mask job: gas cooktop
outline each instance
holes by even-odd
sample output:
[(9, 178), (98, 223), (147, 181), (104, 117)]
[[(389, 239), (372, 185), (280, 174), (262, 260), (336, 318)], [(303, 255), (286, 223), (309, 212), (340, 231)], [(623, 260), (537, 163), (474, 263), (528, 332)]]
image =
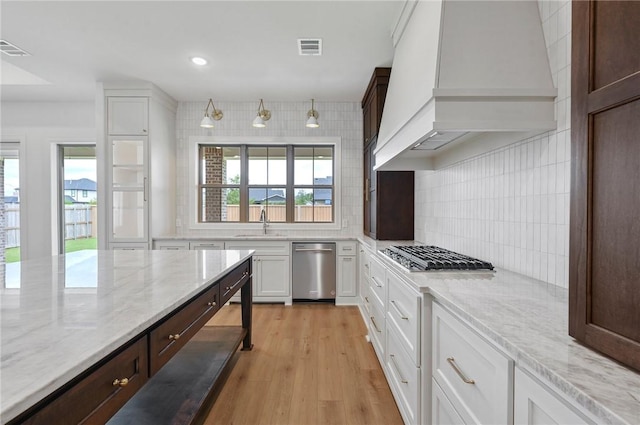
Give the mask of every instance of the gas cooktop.
[(442, 271), (479, 270), (492, 270), (494, 269), (491, 263), (467, 256), (458, 253), (434, 246), (423, 246), (416, 245), (412, 246), (392, 246), (380, 251), (401, 265), (411, 271), (428, 271), (433, 270)]

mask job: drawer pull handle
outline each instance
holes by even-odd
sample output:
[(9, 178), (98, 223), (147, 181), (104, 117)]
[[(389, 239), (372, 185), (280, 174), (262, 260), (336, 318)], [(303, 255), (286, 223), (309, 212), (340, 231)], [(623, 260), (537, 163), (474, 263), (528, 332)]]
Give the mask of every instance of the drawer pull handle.
[(458, 375), (463, 381), (464, 382), (468, 384), (475, 384), (475, 380), (467, 378), (459, 368), (455, 362), (455, 360), (453, 357), (449, 357), (448, 359), (447, 357), (447, 361)]
[(408, 320), (408, 316), (402, 312), (402, 311), (398, 306), (394, 300), (391, 300), (391, 302), (400, 315), (401, 319), (406, 320)]
[(367, 296), (364, 297), (366, 302), (369, 303), (370, 302)]
[(208, 302), (207, 305), (210, 306), (215, 306), (217, 305), (215, 301), (211, 302)]
[(408, 382), (402, 375), (398, 366), (395, 360), (395, 355), (391, 354), (389, 354), (391, 360), (393, 365), (397, 372), (400, 378), (401, 383), (407, 384)]
[(373, 325), (375, 329), (378, 333), (381, 333), (381, 331), (378, 327), (373, 316), (370, 317)]
[(180, 338), (180, 334), (171, 334), (168, 336), (169, 340), (170, 340), (174, 341), (179, 339)]
[(112, 386), (116, 386), (123, 387), (127, 386), (129, 382), (128, 378), (123, 378), (121, 379), (116, 379), (112, 382)]
[(381, 288), (383, 285), (379, 283), (378, 279), (374, 276), (372, 276), (372, 279), (376, 287)]

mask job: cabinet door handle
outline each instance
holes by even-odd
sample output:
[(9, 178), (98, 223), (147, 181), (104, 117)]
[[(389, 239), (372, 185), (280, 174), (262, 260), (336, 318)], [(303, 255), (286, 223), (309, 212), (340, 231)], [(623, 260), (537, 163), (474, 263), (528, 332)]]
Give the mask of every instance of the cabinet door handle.
[(407, 384), (408, 382), (402, 375), (398, 366), (395, 360), (395, 356), (393, 354), (389, 354), (391, 361), (400, 378), (401, 383)]
[(378, 327), (373, 316), (370, 316), (372, 323), (375, 329), (378, 333), (381, 333), (381, 331)]
[(180, 338), (180, 334), (178, 333), (176, 334), (170, 334), (168, 337), (169, 340), (174, 341), (178, 340)]
[(143, 201), (146, 202), (147, 200), (147, 177), (144, 177), (143, 180)]
[(455, 360), (453, 357), (449, 357), (448, 356), (447, 361), (458, 375), (463, 381), (464, 382), (468, 384), (475, 384), (475, 381), (472, 379), (470, 379), (464, 375), (455, 362)]
[(383, 285), (379, 283), (378, 279), (374, 276), (372, 276), (372, 279), (376, 287), (377, 286), (379, 288), (383, 287)]
[(393, 305), (400, 315), (401, 319), (406, 320), (408, 320), (408, 318), (406, 314), (402, 312), (402, 311), (398, 306), (394, 300), (391, 300), (392, 305)]
[(207, 306), (211, 306), (212, 307), (217, 305), (215, 301), (211, 302), (209, 302), (208, 301)]
[(364, 297), (367, 303), (369, 303), (369, 300), (367, 296)]
[(370, 180), (368, 177), (365, 181), (365, 201), (369, 202), (369, 194)]
[(123, 378), (121, 379), (116, 379), (112, 382), (112, 386), (116, 386), (123, 387), (127, 386), (129, 382), (128, 378)]

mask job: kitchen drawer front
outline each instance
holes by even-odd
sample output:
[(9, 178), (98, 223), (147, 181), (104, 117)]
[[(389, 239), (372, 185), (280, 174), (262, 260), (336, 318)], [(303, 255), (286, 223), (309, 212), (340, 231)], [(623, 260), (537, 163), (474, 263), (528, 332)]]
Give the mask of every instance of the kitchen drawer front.
[(214, 314), (220, 307), (220, 287), (217, 283), (190, 302), (157, 327), (151, 331), (149, 336), (150, 346), (150, 370), (152, 376), (181, 349)]
[(388, 302), (386, 316), (388, 327), (393, 327), (398, 333), (399, 339), (413, 360), (414, 364), (419, 367), (420, 361), (421, 303), (421, 296), (410, 288), (397, 276), (391, 272), (387, 270)]
[(375, 303), (370, 305), (369, 316), (369, 326), (370, 332), (369, 332), (371, 341), (379, 357), (380, 363), (384, 365), (384, 358), (386, 342), (385, 320), (383, 311)]
[(370, 297), (371, 297), (370, 293), (369, 280), (363, 277), (362, 278), (365, 282), (360, 286), (362, 303), (364, 307), (366, 312), (369, 313), (370, 311), (371, 302)]
[(145, 335), (123, 350), (51, 402), (23, 423), (31, 425), (40, 424), (47, 425), (61, 423), (63, 417), (65, 423), (73, 424), (80, 423), (104, 423), (124, 405), (148, 380), (147, 349), (147, 340)]
[(342, 241), (336, 243), (336, 250), (338, 256), (355, 256), (357, 253), (357, 242), (353, 241)]
[(360, 250), (360, 255), (359, 259), (361, 272), (362, 275), (368, 277), (366, 278), (370, 278), (370, 268), (371, 256), (367, 250), (363, 247), (361, 247)]
[(436, 381), (432, 378), (432, 423), (440, 425), (464, 425), (464, 422), (444, 393)]
[(371, 257), (370, 268), (371, 275), (370, 277), (371, 289), (370, 293), (372, 297), (372, 302), (377, 301), (380, 307), (384, 309), (387, 299), (385, 269), (381, 263), (373, 257)]
[(221, 280), (219, 285), (220, 289), (220, 305), (223, 305), (230, 300), (233, 295), (237, 293), (240, 288), (249, 280), (251, 273), (251, 261), (247, 261), (227, 275)]
[(498, 351), (469, 327), (438, 304), (433, 303), (433, 374), (435, 379), (466, 423), (487, 424), (512, 423), (513, 361)]
[(255, 250), (254, 255), (258, 256), (261, 255), (290, 255), (290, 242), (274, 241), (226, 241), (224, 249), (231, 250)]
[(404, 349), (397, 334), (393, 328), (387, 326), (386, 330), (387, 336), (387, 346), (386, 367), (390, 383), (397, 403), (403, 416), (405, 424), (415, 424), (419, 422), (420, 414), (420, 369), (416, 367), (413, 359)]
[(208, 249), (213, 250), (221, 250), (225, 249), (225, 245), (223, 241), (197, 241), (195, 242), (193, 241), (189, 243), (189, 250), (206, 250)]
[(188, 241), (153, 241), (153, 249), (160, 250), (189, 250), (190, 246)]

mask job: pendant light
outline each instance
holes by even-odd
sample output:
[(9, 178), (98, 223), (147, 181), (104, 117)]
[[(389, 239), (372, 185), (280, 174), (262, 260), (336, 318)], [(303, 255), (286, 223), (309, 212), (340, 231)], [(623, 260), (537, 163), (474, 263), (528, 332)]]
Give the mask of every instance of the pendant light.
[(271, 111), (264, 109), (263, 99), (260, 99), (260, 102), (256, 118), (253, 121), (252, 126), (258, 128), (262, 128), (266, 127), (266, 123), (271, 117)]
[[(214, 120), (218, 121), (222, 119), (224, 113), (220, 110), (216, 109), (211, 98), (210, 98), (205, 110), (205, 114), (202, 120), (201, 119), (200, 127), (205, 128), (214, 128)], [(209, 113), (209, 109), (210, 105), (212, 109), (211, 113)]]
[(312, 105), (311, 109), (307, 113), (307, 118), (306, 127), (311, 128), (318, 128), (319, 126), (318, 120), (319, 116), (319, 114), (314, 108), (314, 99), (312, 99)]

